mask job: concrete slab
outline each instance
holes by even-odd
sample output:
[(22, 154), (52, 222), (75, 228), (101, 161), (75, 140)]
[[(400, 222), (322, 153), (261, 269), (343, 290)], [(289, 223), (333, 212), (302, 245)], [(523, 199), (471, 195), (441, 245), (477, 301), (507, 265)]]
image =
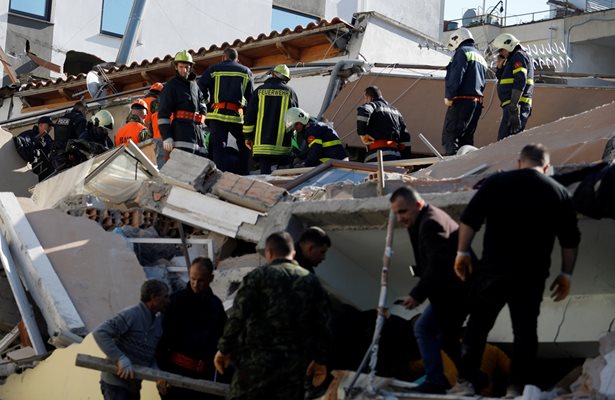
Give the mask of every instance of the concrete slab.
[(207, 193), (212, 184), (221, 176), (221, 172), (217, 169), (214, 163), (210, 160), (175, 148), (170, 154), (169, 158), (160, 171), (163, 179), (169, 183), (176, 184), (184, 184), (181, 186), (193, 188), (196, 192)]

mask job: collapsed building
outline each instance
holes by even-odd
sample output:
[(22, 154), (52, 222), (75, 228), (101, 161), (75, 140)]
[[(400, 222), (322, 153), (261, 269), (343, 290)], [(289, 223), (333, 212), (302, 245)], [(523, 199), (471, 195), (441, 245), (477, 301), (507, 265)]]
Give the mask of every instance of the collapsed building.
[[(4, 278), (3, 302), (0, 328), (7, 333), (0, 342), (3, 357), (1, 375), (9, 376), (0, 389), (0, 398), (40, 398), (43, 390), (47, 398), (85, 398), (97, 392), (98, 373), (73, 366), (76, 353), (101, 354), (87, 334), (99, 323), (137, 300), (138, 287), (146, 276), (157, 276), (179, 286), (188, 260), (203, 254), (213, 259), (217, 267), (213, 290), (230, 308), (236, 287), (244, 275), (264, 261), (258, 254), (268, 233), (285, 230), (295, 237), (307, 226), (318, 225), (328, 232), (334, 244), (316, 273), (336, 296), (360, 310), (376, 308), (389, 203), (385, 194), (402, 185), (413, 185), (430, 202), (457, 218), (471, 197), (475, 183), (497, 170), (514, 168), (517, 153), (526, 143), (541, 142), (550, 149), (555, 173), (614, 159), (614, 89), (537, 85), (535, 95), (538, 106), (532, 118), (532, 130), (492, 144), (500, 108), (487, 106), (477, 136), (478, 151), (442, 160), (419, 159), (385, 165), (383, 189), (369, 176), (380, 173), (377, 165), (332, 161), (308, 171), (276, 171), (273, 175), (244, 177), (218, 171), (214, 164), (176, 149), (162, 169), (156, 168), (151, 145), (118, 147), (35, 185), (27, 168), (12, 153), (10, 138), (37, 117), (28, 115), (2, 125), (11, 132), (1, 130), (3, 162), (8, 172), (0, 197)], [(429, 39), (376, 13), (358, 14), (354, 26), (338, 19), (232, 44), (256, 66), (266, 67), (285, 57), (306, 64), (293, 69), (293, 82), (307, 93), (320, 92), (320, 97), (310, 97), (315, 113), (334, 123), (346, 145), (361, 150), (354, 130), (354, 111), (365, 86), (377, 84), (407, 118), (413, 135), (423, 132), (432, 143), (438, 143), (442, 118), (438, 113), (443, 84), (441, 67), (419, 67), (430, 76), (409, 75), (408, 68), (373, 66), (370, 71), (356, 58), (371, 48), (377, 57), (375, 38), (387, 33), (431, 63), (445, 65), (449, 58), (438, 48), (419, 48)], [(589, 359), (564, 388), (592, 396), (615, 394), (608, 372), (613, 370), (612, 334), (599, 342), (612, 328), (614, 302), (612, 261), (615, 257), (611, 239), (615, 221), (579, 216), (582, 240), (571, 296), (564, 304), (544, 300), (539, 321), (540, 354), (545, 358)], [(171, 73), (167, 58), (115, 68), (107, 73), (108, 78), (128, 91), (115, 99), (91, 99), (90, 104), (122, 115), (130, 99), (146, 86), (150, 75), (162, 80)], [(403, 228), (395, 231), (389, 278), (389, 300), (404, 295), (415, 281), (408, 270), (414, 256)], [(59, 114), (54, 97), (68, 90), (76, 91), (85, 84), (85, 77), (27, 86), (22, 94), (30, 103), (48, 107), (47, 114)], [(489, 341), (506, 346), (513, 341), (508, 313), (502, 312)], [(200, 70), (213, 63), (223, 46), (195, 51), (195, 61)], [(391, 312), (407, 319), (418, 313), (389, 303)], [(341, 399), (348, 374), (340, 374), (329, 395), (338, 390)], [(428, 156), (429, 147), (415, 140), (412, 151)], [(403, 383), (384, 379), (379, 384), (403, 390)], [(155, 397), (154, 384), (146, 384), (143, 393)], [(495, 82), (489, 81), (486, 98), (493, 95)], [(553, 272), (558, 266), (559, 255), (553, 252)], [(480, 253), (480, 233), (474, 248)], [(19, 375), (13, 373), (34, 366)], [(62, 368), (61, 377), (53, 373)]]

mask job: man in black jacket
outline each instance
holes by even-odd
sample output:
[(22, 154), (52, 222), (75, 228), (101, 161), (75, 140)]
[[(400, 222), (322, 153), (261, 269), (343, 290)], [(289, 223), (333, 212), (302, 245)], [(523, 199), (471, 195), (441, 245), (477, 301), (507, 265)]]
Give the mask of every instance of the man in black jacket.
[(239, 171), (242, 176), (249, 173), (248, 166), (250, 151), (245, 145), (245, 141), (242, 130), (244, 110), (253, 92), (253, 79), (251, 70), (237, 62), (238, 54), (234, 48), (226, 48), (223, 53), (223, 61), (208, 68), (202, 75), (198, 82), (200, 89), (209, 100), (208, 125), (211, 131), (210, 146), (213, 161), (220, 170), (227, 171), (234, 167), (226, 158), (225, 148), (228, 144), (228, 135), (232, 135), (236, 142), (237, 149), (239, 153)]
[(254, 92), (249, 102), (245, 118), (243, 130), (246, 140), (245, 144), (252, 152), (255, 159), (259, 161), (261, 174), (270, 174), (274, 164), (282, 165), (289, 164), (290, 160), (292, 135), (285, 130), (284, 115), (289, 108), (299, 106), (296, 93), (287, 83), (290, 79), (290, 71), (286, 65), (281, 64), (276, 66), (271, 73), (271, 77)]
[[(210, 284), (213, 279), (213, 265), (210, 259), (203, 257), (198, 257), (192, 262), (189, 272), (189, 286), (171, 295), (171, 301), (163, 320), (163, 335), (160, 342), (158, 352), (158, 364), (160, 368), (166, 371), (197, 379), (214, 380), (215, 374), (213, 360), (216, 350), (217, 343), (222, 334), (227, 317), (220, 299), (212, 293)], [(181, 399), (185, 400), (200, 399), (219, 399), (219, 397), (209, 395), (182, 388), (170, 387), (162, 397), (165, 400)], [(160, 391), (165, 392), (164, 384), (159, 384)]]
[(390, 198), (391, 208), (400, 223), (408, 228), (420, 280), (401, 304), (408, 309), (413, 309), (428, 298), (430, 302), (415, 325), (414, 330), (427, 375), (426, 381), (413, 390), (423, 393), (445, 394), (449, 384), (444, 375), (440, 350), (444, 350), (454, 362), (458, 362), (460, 355), (460, 343), (461, 327), (466, 315), (465, 304), (465, 291), (462, 284), (455, 276), (453, 268), (455, 258), (458, 235), (458, 224), (442, 210), (429, 204), (413, 188), (403, 187), (396, 190)]
[(202, 127), (205, 120), (206, 110), (204, 105), (205, 99), (195, 80), (197, 76), (191, 70), (194, 63), (191, 55), (186, 50), (177, 53), (174, 59), (174, 64), (176, 71), (176, 75), (164, 85), (160, 98), (160, 107), (158, 113), (158, 125), (163, 141), (164, 150), (169, 152), (176, 148), (195, 154), (205, 156), (206, 152)]

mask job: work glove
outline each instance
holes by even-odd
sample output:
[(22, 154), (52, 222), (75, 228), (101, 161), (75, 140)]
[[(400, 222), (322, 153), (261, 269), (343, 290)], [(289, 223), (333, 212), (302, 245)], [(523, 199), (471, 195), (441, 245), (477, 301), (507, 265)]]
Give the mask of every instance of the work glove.
[(508, 124), (510, 134), (515, 134), (521, 131), (520, 111), (519, 107), (519, 103), (522, 93), (520, 90), (512, 90), (511, 97), (511, 101), (506, 110), (509, 115)]
[(472, 261), (470, 254), (459, 254), (462, 252), (458, 252), (455, 260), (454, 269), (456, 275), (460, 280), (465, 282), (468, 276), (472, 274), (473, 270)]
[(174, 141), (172, 138), (168, 138), (163, 141), (163, 147), (166, 152), (170, 152), (173, 150), (174, 146)]
[(244, 142), (246, 147), (251, 151), (253, 148), (253, 142), (252, 140), (246, 139)]
[(568, 296), (570, 289), (571, 283), (571, 279), (570, 274), (564, 273), (560, 273), (553, 282), (550, 287), (551, 293), (551, 298), (557, 302), (563, 300)]
[(375, 140), (371, 135), (367, 134), (363, 135), (359, 135), (362, 142), (365, 146), (372, 144)]
[(312, 377), (312, 384), (314, 387), (318, 387), (323, 384), (327, 376), (327, 369), (326, 365), (320, 364), (314, 361), (311, 361), (308, 367), (306, 372), (306, 376)]
[(120, 378), (125, 379), (134, 379), (134, 370), (132, 364), (130, 360), (126, 355), (122, 355), (116, 364), (116, 373)]
[(451, 99), (445, 98), (444, 99), (444, 103), (447, 107), (451, 107), (453, 105), (453, 101)]
[(214, 359), (214, 365), (219, 374), (223, 374), (225, 370), (229, 367), (231, 359), (231, 358), (230, 354), (225, 354), (219, 351), (215, 354)]

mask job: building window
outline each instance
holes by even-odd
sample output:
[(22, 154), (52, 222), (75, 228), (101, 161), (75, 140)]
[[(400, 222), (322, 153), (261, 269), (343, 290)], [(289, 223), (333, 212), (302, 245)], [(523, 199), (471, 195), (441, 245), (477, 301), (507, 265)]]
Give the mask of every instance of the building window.
[(27, 16), (48, 21), (50, 20), (51, 6), (51, 0), (10, 0), (9, 7), (10, 12)]
[(279, 32), (286, 28), (293, 29), (298, 25), (305, 26), (312, 22), (319, 23), (319, 18), (277, 7), (272, 7), (272, 30), (275, 30)]
[(133, 0), (103, 0), (103, 5), (101, 23), (101, 33), (102, 33), (118, 37), (123, 37), (128, 19), (133, 5)]

